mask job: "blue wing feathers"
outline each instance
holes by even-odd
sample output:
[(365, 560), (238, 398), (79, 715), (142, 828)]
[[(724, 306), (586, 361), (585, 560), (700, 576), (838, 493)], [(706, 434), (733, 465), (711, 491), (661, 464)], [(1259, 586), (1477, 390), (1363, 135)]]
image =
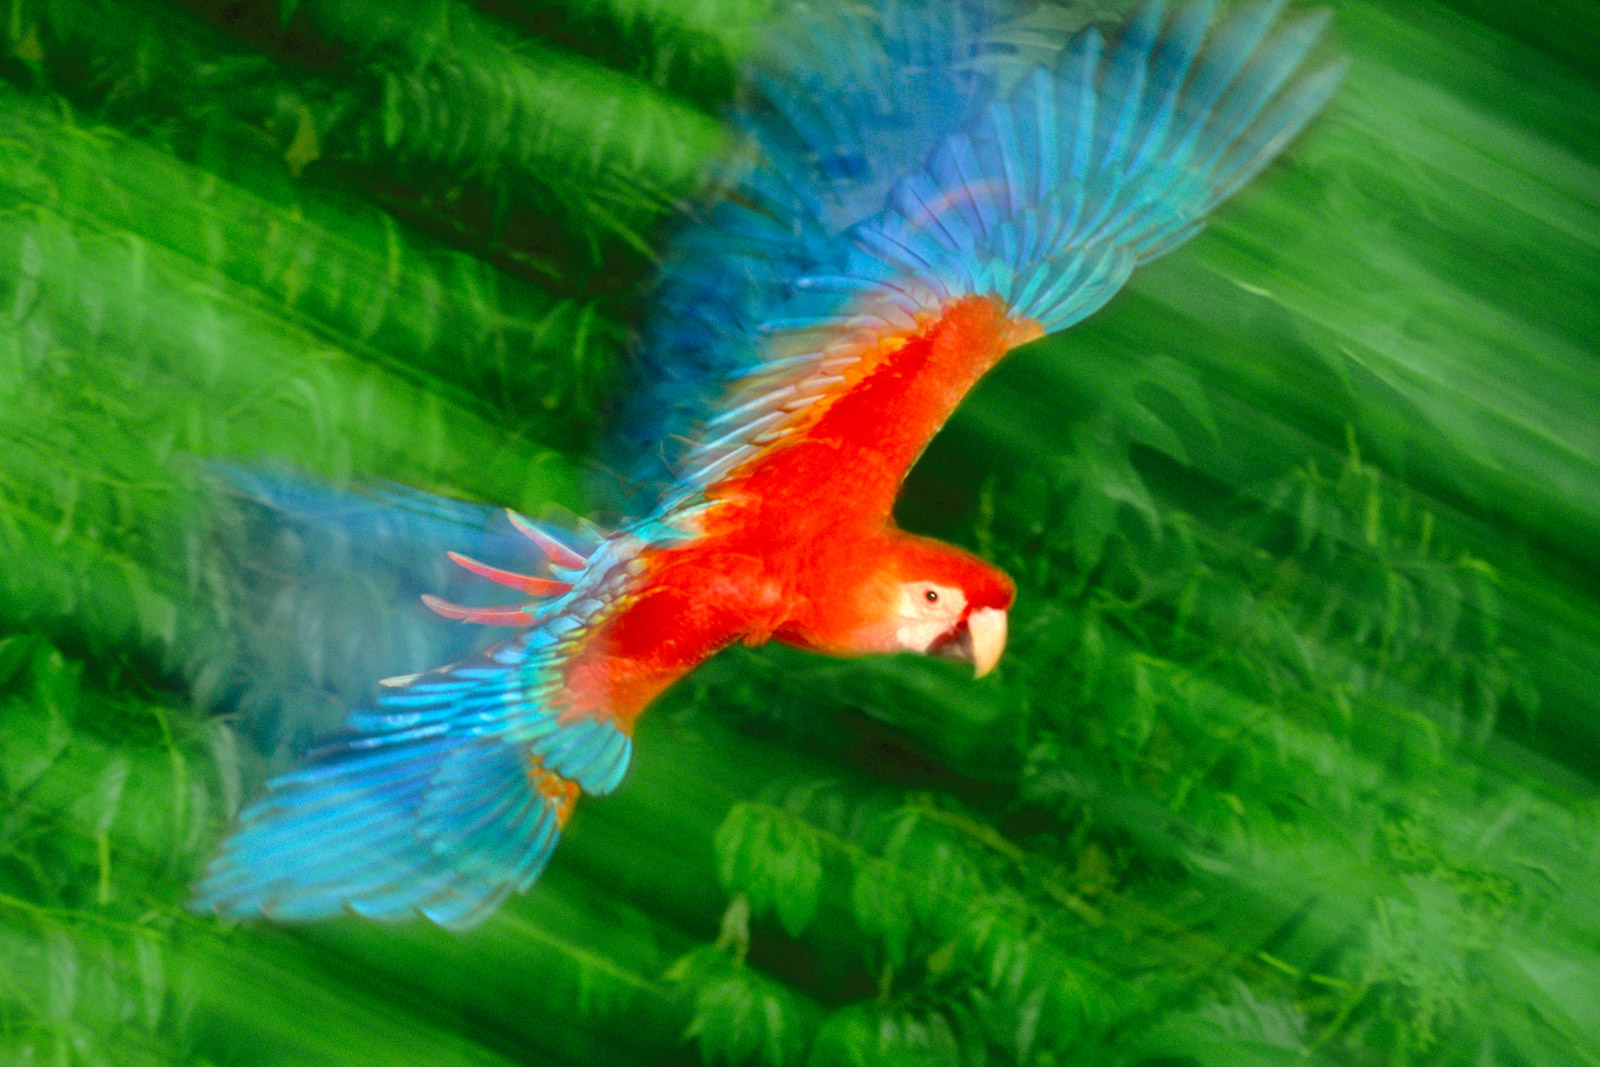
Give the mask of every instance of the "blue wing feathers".
[(322, 919), (350, 912), (374, 919), (395, 920), (421, 915), (445, 927), (466, 928), (488, 916), (509, 893), (525, 890), (544, 868), (558, 838), (564, 800), (538, 787), (540, 776), (574, 783), (589, 793), (609, 793), (620, 783), (631, 756), (631, 739), (612, 723), (587, 718), (564, 724), (547, 701), (559, 682), (551, 677), (570, 643), (549, 638), (548, 627), (529, 631), (477, 660), (417, 676), (349, 715), (345, 729), (308, 755), (301, 766), (270, 781), (266, 795), (250, 806), (197, 887), (193, 907), (238, 916), (261, 914), (287, 922)]
[[(263, 512), (250, 527), (304, 542), (314, 562), (326, 541), (353, 551), (369, 541), (389, 563), (439, 559), (453, 542), (514, 567), (528, 556), (530, 539), (555, 577), (570, 582), (570, 590), (527, 605), (536, 623), (513, 638), (447, 667), (390, 680), (288, 771), (270, 780), (265, 795), (247, 807), (196, 887), (194, 909), (296, 921), (353, 913), (388, 921), (421, 915), (443, 925), (465, 928), (487, 916), (509, 893), (527, 889), (547, 863), (577, 790), (606, 794), (619, 786), (631, 758), (632, 739), (611, 720), (561, 718), (561, 693), (570, 660), (600, 637), (595, 628), (641, 570), (641, 547), (678, 536), (670, 526), (645, 524), (609, 536), (587, 524), (559, 532), (511, 515), (396, 488), (345, 494), (291, 478), (220, 469), (219, 478)], [(395, 605), (379, 604), (367, 610), (395, 615)], [(421, 612), (413, 598), (406, 612)]]
[(798, 14), (755, 79), (759, 97), (732, 117), (756, 147), (756, 160), (730, 175), (731, 196), (684, 230), (668, 261), (639, 355), (647, 381), (619, 420), (624, 435), (655, 444), (640, 474), (664, 481), (684, 453), (658, 446), (669, 435), (688, 439), (723, 383), (753, 365), (767, 373), (771, 334), (814, 327), (867, 301), (887, 316), (967, 293), (994, 293), (1051, 332), (1071, 325), (1102, 306), (1136, 265), (1172, 250), (1199, 231), (1207, 214), (1257, 173), (1323, 106), (1342, 74), (1342, 63), (1306, 73), (1303, 63), (1328, 19), (1321, 11), (1279, 25), (1283, 0), (1251, 4), (1214, 23), (1214, 3), (1145, 4), (1120, 31), (1083, 30), (1061, 43), (1053, 59), (1004, 77), (1027, 51), (997, 18), (982, 19), (967, 0), (887, 0), (875, 12), (858, 7)]

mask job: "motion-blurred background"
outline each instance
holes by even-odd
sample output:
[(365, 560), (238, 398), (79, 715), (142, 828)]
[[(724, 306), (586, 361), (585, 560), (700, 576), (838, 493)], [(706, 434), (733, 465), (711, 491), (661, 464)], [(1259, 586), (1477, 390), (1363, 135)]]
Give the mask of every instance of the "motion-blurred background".
[[(334, 487), (384, 479), (473, 502), (615, 514), (626, 493), (606, 451), (605, 414), (628, 387), (628, 344), (677, 207), (700, 191), (728, 137), (720, 123), (769, 4), (755, 0), (8, 0), (0, 44), (0, 1063), (41, 1065), (878, 1064), (1600, 1064), (1600, 10), (1581, 0), (1335, 0), (1334, 49), (1354, 63), (1325, 117), (1186, 248), (1148, 269), (1087, 325), (1022, 350), (980, 387), (912, 474), (902, 524), (976, 548), (1018, 579), (1011, 649), (992, 679), (922, 660), (837, 663), (771, 649), (729, 652), (673, 690), (641, 724), (634, 770), (619, 795), (581, 805), (544, 880), (471, 935), (342, 921), (302, 929), (224, 925), (183, 911), (187, 887), (243, 796), (374, 676), (369, 660), (416, 670), (423, 609), (384, 578), (381, 532), (354, 520), (306, 530), (211, 489), (218, 462), (307, 475)], [(1104, 3), (1054, 11), (1062, 26), (1117, 14)]]

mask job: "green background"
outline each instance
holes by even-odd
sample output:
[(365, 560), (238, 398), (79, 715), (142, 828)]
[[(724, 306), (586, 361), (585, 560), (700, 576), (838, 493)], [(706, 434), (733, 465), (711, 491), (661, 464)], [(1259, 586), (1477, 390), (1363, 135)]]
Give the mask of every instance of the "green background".
[(615, 482), (594, 459), (674, 205), (695, 194), (727, 135), (719, 122), (764, 11), (759, 0), (492, 0), (387, 4), (374, 0), (8, 0), (0, 88), (0, 1062), (20, 1064), (1218, 1064), (1600, 1064), (1600, 237), (1600, 10), (1591, 4), (1339, 0), (1329, 46), (1354, 62), (1326, 115), (1193, 243), (1147, 270), (1088, 324), (1020, 351), (979, 388), (914, 471), (900, 513), (906, 526), (975, 547), (1018, 579), (1011, 650), (990, 680), (919, 659), (835, 663), (773, 649), (729, 652), (676, 688), (640, 724), (635, 768), (619, 795), (582, 804), (545, 879), (471, 935), (342, 921), (297, 929), (222, 924), (183, 912), (186, 887), (262, 769), (230, 718), (240, 689), (217, 638), (250, 627), (200, 489), (195, 456), (287, 464), (338, 485), (375, 477), (525, 510), (615, 502)]

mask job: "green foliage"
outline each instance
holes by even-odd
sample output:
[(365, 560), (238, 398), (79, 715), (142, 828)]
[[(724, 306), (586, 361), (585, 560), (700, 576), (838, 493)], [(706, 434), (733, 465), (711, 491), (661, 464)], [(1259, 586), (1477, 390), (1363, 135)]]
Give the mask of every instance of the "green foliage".
[[(782, 851), (839, 861), (837, 902), (858, 931), (849, 951), (875, 975), (879, 996), (834, 1010), (814, 1033), (809, 1063), (830, 1064), (889, 1062), (962, 1063), (992, 1055), (1023, 1059), (1042, 1049), (1071, 1050), (1100, 1013), (1090, 973), (1037, 938), (1039, 917), (984, 853), (970, 847), (969, 834), (999, 838), (966, 817), (919, 802), (886, 805), (880, 797), (852, 803), (835, 791), (807, 784), (791, 791), (783, 807), (755, 804), (736, 805), (716, 835), (724, 882), (737, 893), (734, 932), (722, 939), (743, 951), (749, 937), (746, 899), (770, 893), (784, 869)], [(783, 921), (785, 934), (799, 937), (802, 925)], [(755, 862), (777, 841), (771, 865)], [(796, 881), (802, 896), (812, 869)]]
[(35, 635), (13, 634), (0, 640), (0, 730), (9, 738), (0, 759), (0, 786), (5, 816), (0, 822), (0, 912), (5, 914), (0, 949), (0, 1047), (9, 1063), (166, 1063), (189, 1050), (198, 991), (195, 976), (174, 948), (182, 920), (173, 909), (174, 875), (199, 859), (214, 794), (206, 734), (223, 730), (136, 697), (110, 695), (85, 679), (85, 666)]
[(815, 1027), (815, 1010), (784, 988), (753, 969), (728, 960), (717, 948), (705, 947), (681, 958), (668, 973), (668, 977), (694, 991), (694, 1014), (684, 1035), (695, 1040), (703, 1062), (733, 1064), (756, 1062), (782, 1067), (803, 1062), (806, 1032)]
[[(951, 1064), (1262, 1064), (1571, 1065), (1600, 1063), (1599, 916), (1600, 470), (1594, 340), (1600, 333), (1600, 91), (1583, 47), (1600, 25), (1580, 4), (1516, 12), (1469, 0), (1334, 4), (1352, 74), (1325, 118), (1188, 248), (1145, 271), (1092, 322), (1008, 359), (937, 439), (907, 485), (903, 523), (975, 547), (1019, 582), (1007, 659), (982, 683), (924, 660), (828, 661), (772, 649), (730, 651), (666, 696), (639, 728), (637, 763), (618, 796), (583, 802), (540, 886), (465, 939), (416, 926), (225, 927), (182, 911), (187, 884), (263, 769), (245, 727), (207, 711), (253, 683), (309, 715), (323, 677), (404, 626), (364, 576), (328, 580), (339, 620), (279, 601), (255, 617), (199, 476), (204, 459), (283, 462), (337, 484), (378, 477), (523, 509), (614, 507), (620, 494), (588, 457), (626, 375), (626, 349), (663, 228), (702, 184), (766, 0), (440, 0), (402, 7), (365, 0), (18, 0), (7, 7), (0, 69), (0, 1060), (25, 1064)], [(281, 678), (249, 678), (231, 657), (244, 632), (287, 623), (311, 644), (318, 624), (341, 632)], [(1018, 44), (1100, 14), (1109, 5), (1080, 3), (1015, 27)]]
[(718, 831), (715, 842), (720, 860), (718, 874), (724, 886), (743, 893), (755, 915), (774, 909), (784, 929), (793, 937), (806, 927), (815, 915), (818, 887), (822, 878), (820, 845), (807, 829), (782, 811), (750, 804), (736, 805)]

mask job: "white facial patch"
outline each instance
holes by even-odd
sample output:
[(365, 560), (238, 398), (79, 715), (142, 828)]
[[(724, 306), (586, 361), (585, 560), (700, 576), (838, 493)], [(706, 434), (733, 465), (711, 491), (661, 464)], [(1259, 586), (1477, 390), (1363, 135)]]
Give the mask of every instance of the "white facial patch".
[(895, 633), (897, 645), (903, 650), (926, 653), (939, 637), (949, 632), (963, 617), (968, 602), (961, 588), (929, 582), (907, 582), (900, 585), (900, 600)]

